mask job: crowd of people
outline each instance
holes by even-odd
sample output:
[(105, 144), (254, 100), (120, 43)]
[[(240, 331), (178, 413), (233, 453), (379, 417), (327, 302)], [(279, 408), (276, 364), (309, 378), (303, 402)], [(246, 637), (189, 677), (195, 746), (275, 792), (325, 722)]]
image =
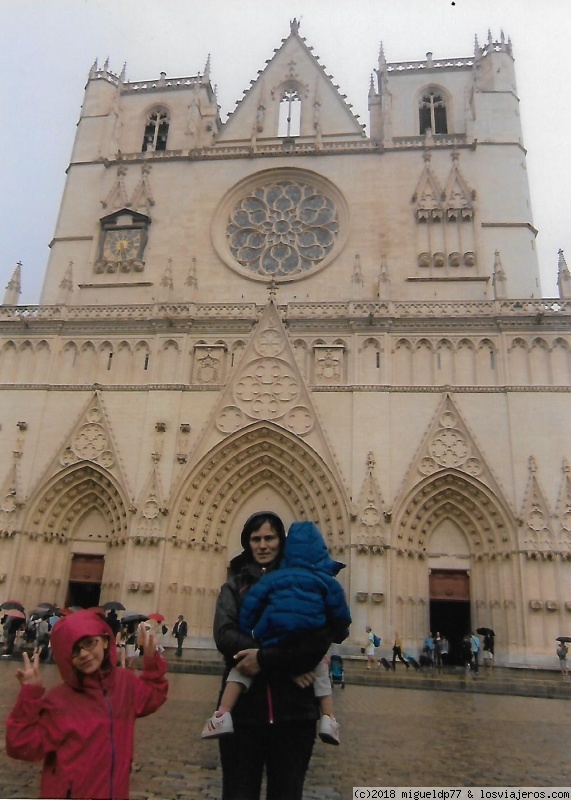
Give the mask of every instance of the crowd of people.
[(459, 660), (466, 669), (478, 673), (480, 665), (480, 652), (483, 652), (484, 663), (485, 667), (493, 667), (494, 661), (494, 653), (495, 633), (491, 628), (480, 628), (481, 636), (476, 632), (467, 633), (463, 638), (461, 645), (461, 653), (454, 663), (451, 659), (450, 645), (447, 637), (439, 632), (433, 633), (429, 632), (423, 641), (418, 657), (404, 651), (402, 634), (395, 630), (391, 658), (377, 656), (376, 649), (381, 646), (381, 640), (368, 625), (366, 631), (366, 640), (361, 650), (367, 657), (367, 669), (384, 666), (388, 670), (396, 670), (397, 661), (403, 663), (407, 670), (412, 668), (418, 671), (423, 668), (431, 668), (439, 670), (443, 667), (450, 666)]

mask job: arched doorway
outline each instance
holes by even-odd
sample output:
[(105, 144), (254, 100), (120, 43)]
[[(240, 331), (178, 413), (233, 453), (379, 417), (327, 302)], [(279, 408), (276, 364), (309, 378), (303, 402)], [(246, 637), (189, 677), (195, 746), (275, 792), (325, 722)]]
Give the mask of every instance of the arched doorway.
[[(121, 589), (126, 548), (117, 546), (126, 543), (129, 517), (125, 500), (113, 476), (90, 462), (81, 462), (58, 473), (38, 494), (32, 504), (28, 519), (28, 540), (20, 561), (21, 573), (30, 575), (29, 586), (43, 583), (57, 587), (52, 596), (57, 605), (76, 605), (84, 607), (98, 605), (101, 600), (112, 599), (105, 596), (106, 586), (113, 586), (114, 593)], [(27, 604), (43, 598), (26, 596)]]
[(448, 645), (447, 655), (443, 660), (446, 665), (462, 665), (462, 639), (471, 629), (470, 584), (470, 577), (466, 570), (441, 569), (432, 569), (429, 575), (429, 602), (430, 630), (434, 637), (438, 631), (442, 639), (446, 638)]
[(412, 637), (421, 643), (428, 631), (444, 633), (453, 641), (452, 662), (459, 663), (460, 640), (469, 631), (479, 626), (487, 626), (502, 631), (502, 638), (507, 641), (509, 628), (517, 623), (516, 615), (509, 609), (522, 608), (514, 599), (519, 577), (517, 562), (510, 557), (517, 545), (515, 537), (515, 521), (501, 499), (486, 485), (473, 476), (454, 469), (443, 469), (426, 478), (411, 489), (400, 511), (395, 515), (393, 547), (407, 559), (400, 558), (400, 564), (415, 565), (407, 570), (397, 564), (393, 585), (403, 587), (400, 594), (417, 601), (401, 605), (410, 615), (403, 621), (396, 616), (395, 626), (412, 632)]

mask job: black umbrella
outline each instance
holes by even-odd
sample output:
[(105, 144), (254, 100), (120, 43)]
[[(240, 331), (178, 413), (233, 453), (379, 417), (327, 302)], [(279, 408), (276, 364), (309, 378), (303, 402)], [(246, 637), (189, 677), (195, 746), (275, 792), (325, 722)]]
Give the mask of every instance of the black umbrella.
[(118, 601), (108, 601), (102, 605), (102, 608), (107, 611), (114, 610), (118, 611), (119, 610), (125, 610), (125, 606)]
[(41, 605), (32, 610), (31, 614), (37, 617), (48, 617), (53, 615), (57, 611), (57, 607), (53, 606), (47, 607), (49, 606), (43, 606)]
[(15, 609), (19, 610), (23, 612), (25, 609), (22, 603), (18, 601), (9, 600), (0, 604), (0, 609), (7, 610)]
[(121, 623), (126, 623), (139, 622), (148, 620), (148, 616), (137, 612), (127, 612), (121, 616)]
[(571, 637), (567, 636), (561, 636), (556, 638), (556, 642), (557, 641), (564, 643), (568, 643), (571, 642)]
[(479, 627), (481, 628), (477, 628), (477, 633), (484, 636), (488, 635), (493, 636), (495, 636), (495, 632), (490, 628), (484, 627)]

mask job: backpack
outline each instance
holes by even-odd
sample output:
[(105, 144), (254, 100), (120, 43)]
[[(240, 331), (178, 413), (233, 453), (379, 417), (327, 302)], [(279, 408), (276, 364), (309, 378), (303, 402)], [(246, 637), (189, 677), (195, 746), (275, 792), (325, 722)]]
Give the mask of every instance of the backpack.
[(373, 634), (373, 643), (375, 647), (379, 647), (381, 644), (381, 638), (377, 635), (374, 632)]

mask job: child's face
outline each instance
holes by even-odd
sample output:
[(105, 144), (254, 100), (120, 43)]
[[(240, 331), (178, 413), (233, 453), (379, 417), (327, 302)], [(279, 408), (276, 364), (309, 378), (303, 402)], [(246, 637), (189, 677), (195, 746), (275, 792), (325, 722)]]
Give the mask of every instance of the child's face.
[(78, 640), (73, 647), (72, 652), (72, 664), (78, 671), (85, 675), (89, 675), (93, 674), (99, 670), (103, 662), (108, 645), (108, 640), (106, 636), (86, 636)]

